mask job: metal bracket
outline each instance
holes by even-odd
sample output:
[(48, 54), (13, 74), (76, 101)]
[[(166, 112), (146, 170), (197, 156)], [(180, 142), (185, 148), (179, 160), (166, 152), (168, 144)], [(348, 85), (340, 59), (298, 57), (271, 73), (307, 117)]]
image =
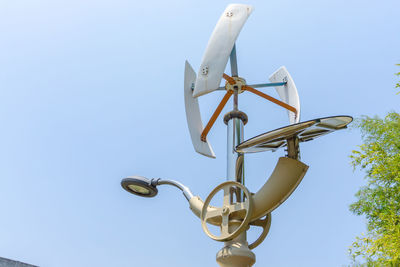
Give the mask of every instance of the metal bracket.
[(287, 154), (286, 156), (293, 159), (297, 160), (301, 159), (300, 158), (299, 139), (297, 135), (295, 136), (286, 140), (287, 144), (287, 150), (286, 148)]
[[(272, 87), (280, 86), (284, 86), (288, 83), (285, 81), (281, 82), (273, 83), (269, 83), (253, 84), (247, 86), (249, 86), (255, 88)], [(215, 90), (226, 90), (226, 87), (220, 87)], [(235, 78), (234, 76), (233, 78)]]

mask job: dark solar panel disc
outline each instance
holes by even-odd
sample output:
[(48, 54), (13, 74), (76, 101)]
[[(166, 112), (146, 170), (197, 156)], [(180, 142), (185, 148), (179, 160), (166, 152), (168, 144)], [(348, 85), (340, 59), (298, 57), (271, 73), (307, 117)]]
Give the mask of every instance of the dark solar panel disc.
[(293, 124), (273, 130), (254, 137), (243, 142), (236, 147), (237, 152), (242, 153), (251, 153), (267, 151), (274, 151), (279, 148), (286, 146), (286, 140), (297, 136), (300, 142), (310, 141), (316, 138), (335, 131), (338, 130), (345, 129), (349, 123), (354, 119), (350, 116), (332, 116), (330, 117), (326, 117)]

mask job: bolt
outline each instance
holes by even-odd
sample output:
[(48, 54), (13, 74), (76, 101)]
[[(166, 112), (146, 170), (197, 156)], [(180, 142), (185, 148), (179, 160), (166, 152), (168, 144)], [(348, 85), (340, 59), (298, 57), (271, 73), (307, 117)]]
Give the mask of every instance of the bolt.
[(222, 212), (224, 215), (228, 214), (229, 212), (229, 207), (223, 207)]
[(208, 73), (208, 66), (204, 66), (202, 69), (202, 73), (203, 75), (207, 75)]

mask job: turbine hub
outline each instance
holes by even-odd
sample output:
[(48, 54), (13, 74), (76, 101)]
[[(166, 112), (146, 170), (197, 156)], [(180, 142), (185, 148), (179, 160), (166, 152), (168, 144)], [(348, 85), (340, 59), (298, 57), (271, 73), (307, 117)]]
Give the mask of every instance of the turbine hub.
[(241, 93), (245, 91), (241, 88), (246, 85), (246, 80), (244, 78), (238, 77), (232, 77), (233, 80), (235, 80), (235, 83), (232, 84), (227, 81), (226, 81), (225, 85), (225, 89), (228, 91), (232, 91), (233, 93), (236, 89), (239, 93)]

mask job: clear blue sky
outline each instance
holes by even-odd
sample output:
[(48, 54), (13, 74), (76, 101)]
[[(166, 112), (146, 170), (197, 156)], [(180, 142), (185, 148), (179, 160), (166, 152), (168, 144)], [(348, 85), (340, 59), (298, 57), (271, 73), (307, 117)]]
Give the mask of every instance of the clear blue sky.
[[(175, 188), (163, 187), (156, 199), (142, 199), (126, 193), (120, 186), (120, 179), (132, 174), (177, 179), (185, 184), (204, 199), (214, 187), (225, 180), (226, 148), (226, 127), (219, 118), (209, 137), (218, 158), (213, 160), (194, 153), (186, 124), (183, 99), (183, 74), (185, 58), (197, 70), (209, 37), (220, 15), (230, 1), (195, 1), (59, 0), (16, 1), (1, 0), (0, 9), (0, 256), (43, 266), (71, 267), (77, 266), (216, 266), (215, 254), (223, 245), (210, 239), (202, 232), (200, 222), (190, 211), (184, 197)], [(297, 1), (282, 0), (278, 1), (247, 1), (256, 8), (245, 25), (237, 43), (239, 74), (252, 83), (265, 82), (270, 74), (284, 64), (292, 75), (299, 91), (302, 108), (302, 120), (332, 115), (383, 115), (389, 111), (398, 110), (400, 96), (395, 94), (395, 73), (400, 69), (394, 65), (400, 62), (399, 1), (329, 1), (311, 0)], [(275, 211), (269, 236), (255, 251), (257, 258), (256, 266), (341, 266), (350, 263), (346, 251), (356, 236), (365, 230), (365, 220), (348, 212), (348, 205), (355, 200), (354, 194), (363, 183), (363, 173), (352, 170), (348, 156), (361, 142), (358, 130), (347, 130), (332, 134), (301, 146), (302, 161), (311, 166), (303, 181), (288, 201)], [(238, 106), (250, 116), (244, 133), (247, 138), (287, 124), (286, 112), (256, 96), (243, 95)], [(246, 157), (246, 178), (249, 189), (254, 192), (266, 181), (279, 156), (284, 156), (284, 150), (273, 153), (252, 154)], [(221, 91), (200, 98), (204, 121), (209, 117), (222, 97)], [(277, 96), (271, 89), (264, 89), (272, 95)]]

